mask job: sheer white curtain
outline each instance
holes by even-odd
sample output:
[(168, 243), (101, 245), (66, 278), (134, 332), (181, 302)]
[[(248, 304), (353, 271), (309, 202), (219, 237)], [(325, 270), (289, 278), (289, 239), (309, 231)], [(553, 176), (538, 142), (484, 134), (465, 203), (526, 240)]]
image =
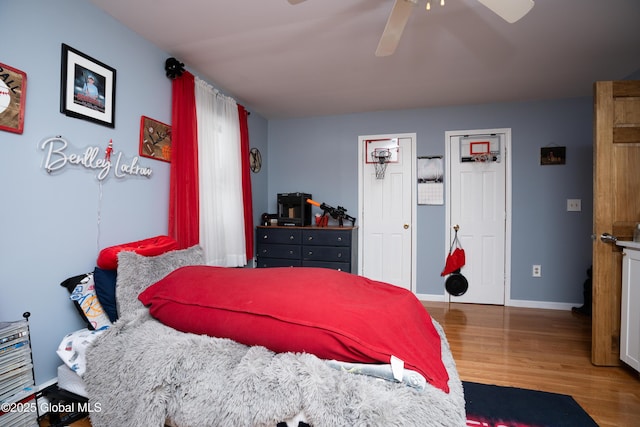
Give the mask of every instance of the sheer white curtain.
[(205, 254), (206, 264), (211, 265), (229, 267), (245, 266), (247, 262), (245, 244), (242, 182), (241, 149), (238, 110), (236, 101), (224, 95), (204, 81), (196, 77), (195, 90), (198, 142), (199, 191), (200, 221), (199, 228), (200, 242)]

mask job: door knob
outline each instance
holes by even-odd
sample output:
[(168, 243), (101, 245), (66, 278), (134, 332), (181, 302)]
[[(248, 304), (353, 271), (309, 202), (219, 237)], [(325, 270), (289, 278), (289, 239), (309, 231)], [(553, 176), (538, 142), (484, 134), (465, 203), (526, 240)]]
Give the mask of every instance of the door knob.
[(600, 240), (605, 243), (611, 243), (615, 244), (617, 242), (618, 238), (608, 233), (604, 233), (600, 236)]
[(409, 224), (404, 224), (403, 228), (404, 226), (404, 229), (408, 229), (409, 228)]

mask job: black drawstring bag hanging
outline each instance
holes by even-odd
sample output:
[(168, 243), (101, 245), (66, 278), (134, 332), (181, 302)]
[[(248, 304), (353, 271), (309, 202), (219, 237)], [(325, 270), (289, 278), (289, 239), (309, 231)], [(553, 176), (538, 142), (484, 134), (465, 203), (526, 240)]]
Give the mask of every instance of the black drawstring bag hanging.
[(445, 288), (450, 295), (455, 296), (460, 296), (467, 292), (468, 286), (468, 280), (460, 273), (460, 269), (466, 264), (466, 256), (464, 250), (459, 242), (457, 234), (459, 227), (455, 225), (455, 235), (445, 262), (445, 267), (442, 272), (441, 276), (449, 275), (445, 282)]

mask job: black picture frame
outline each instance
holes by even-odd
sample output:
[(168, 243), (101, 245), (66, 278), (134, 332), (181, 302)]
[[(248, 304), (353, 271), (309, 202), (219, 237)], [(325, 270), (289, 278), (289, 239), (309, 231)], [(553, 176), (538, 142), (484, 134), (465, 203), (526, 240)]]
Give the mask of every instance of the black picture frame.
[(60, 112), (68, 116), (89, 121), (115, 129), (116, 70), (109, 66), (63, 43), (62, 45), (61, 60)]
[(566, 165), (566, 146), (548, 146), (540, 148), (540, 165)]

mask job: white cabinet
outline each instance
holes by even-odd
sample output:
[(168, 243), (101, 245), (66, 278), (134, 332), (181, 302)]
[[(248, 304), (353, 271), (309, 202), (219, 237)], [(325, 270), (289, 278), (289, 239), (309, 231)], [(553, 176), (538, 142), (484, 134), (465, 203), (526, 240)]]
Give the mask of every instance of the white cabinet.
[(617, 244), (624, 247), (622, 264), (621, 320), (620, 359), (627, 364), (636, 370), (640, 372), (640, 243), (636, 242), (618, 242)]

